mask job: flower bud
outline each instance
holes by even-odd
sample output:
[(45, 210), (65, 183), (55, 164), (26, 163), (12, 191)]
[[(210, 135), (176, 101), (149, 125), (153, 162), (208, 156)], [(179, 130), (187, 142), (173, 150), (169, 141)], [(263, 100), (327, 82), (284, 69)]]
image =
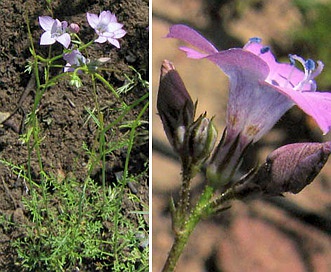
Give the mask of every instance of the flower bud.
[(73, 73), (70, 78), (70, 82), (69, 80), (70, 85), (75, 86), (78, 90), (83, 85), (81, 80), (79, 76), (75, 73)]
[(192, 164), (198, 165), (204, 162), (209, 156), (215, 145), (217, 137), (217, 131), (210, 119), (206, 118), (206, 113), (204, 113), (188, 128), (187, 133), (185, 140), (186, 150), (184, 148), (183, 153), (187, 152), (191, 159)]
[(265, 195), (275, 196), (286, 192), (290, 192), (295, 194), (299, 193), (302, 189), (313, 181), (325, 164), (331, 152), (331, 142), (327, 142), (325, 143), (298, 143), (286, 145), (277, 149), (267, 156), (266, 162), (259, 169), (256, 175), (246, 184), (245, 183), (238, 187), (243, 192), (250, 192), (246, 188), (250, 188), (256, 192), (258, 191)]
[(75, 23), (71, 23), (69, 26), (69, 32), (72, 33), (77, 33), (81, 30), (80, 29), (79, 25)]
[(171, 62), (164, 60), (161, 67), (160, 85), (159, 86), (157, 101), (157, 106), (158, 112), (162, 121), (165, 132), (169, 141), (177, 153), (180, 153), (182, 149), (186, 130), (189, 125), (193, 123), (194, 117), (195, 107), (191, 98), (185, 87), (184, 83), (175, 68)]

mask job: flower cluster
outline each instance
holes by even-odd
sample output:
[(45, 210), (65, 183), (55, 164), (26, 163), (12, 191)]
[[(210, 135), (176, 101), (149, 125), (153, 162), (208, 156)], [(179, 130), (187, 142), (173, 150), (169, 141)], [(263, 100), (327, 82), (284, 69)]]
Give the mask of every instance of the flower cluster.
[[(119, 39), (125, 36), (126, 32), (123, 28), (123, 24), (118, 23), (116, 16), (109, 11), (102, 11), (99, 16), (97, 14), (87, 13), (87, 20), (89, 24), (95, 31), (98, 36), (93, 42), (101, 43), (108, 42), (118, 48), (120, 48)], [(71, 37), (80, 31), (80, 27), (75, 23), (68, 24), (66, 21), (59, 21), (58, 19), (54, 19), (48, 16), (39, 16), (39, 24), (45, 32), (41, 36), (40, 41), (40, 45), (50, 45), (58, 42), (68, 49), (71, 43)], [(84, 57), (79, 50), (73, 46), (70, 52), (66, 52), (63, 57), (67, 62), (64, 68), (64, 72), (73, 72), (76, 68), (84, 66), (88, 64), (89, 60)]]
[(126, 31), (122, 29), (123, 25), (123, 24), (118, 23), (117, 20), (116, 16), (109, 11), (102, 11), (98, 17), (96, 14), (87, 13), (87, 18), (88, 22), (90, 25), (96, 32), (99, 37), (94, 42), (103, 43), (107, 41), (115, 46), (115, 47), (120, 48), (119, 44), (118, 39), (123, 37), (126, 33)]
[[(272, 128), (275, 124), (292, 106), (296, 105), (313, 118), (324, 134), (328, 133), (331, 128), (331, 92), (317, 91), (317, 85), (314, 79), (323, 71), (323, 63), (295, 55), (289, 55), (289, 63), (283, 63), (277, 62), (269, 47), (262, 44), (261, 38), (251, 38), (243, 48), (235, 48), (219, 51), (207, 40), (193, 29), (185, 25), (173, 25), (167, 35), (168, 38), (176, 38), (189, 44), (193, 47), (180, 46), (180, 49), (186, 53), (188, 58), (197, 59), (206, 59), (216, 64), (230, 79), (229, 101), (227, 107), (226, 128), (219, 144), (215, 149), (207, 166), (207, 179), (211, 185), (222, 190), (226, 186), (233, 185), (232, 178), (249, 145), (256, 142)], [(263, 166), (254, 179), (250, 179), (249, 186), (256, 185), (268, 195), (277, 194), (288, 191), (296, 193), (310, 183), (324, 165), (330, 153), (330, 142), (324, 144), (308, 143), (303, 146), (285, 146), (274, 152), (268, 157), (266, 166)], [(164, 119), (166, 109), (162, 108), (159, 112), (168, 135), (174, 135), (170, 131), (176, 131), (175, 121), (165, 124)], [(183, 142), (188, 141), (186, 134), (190, 132), (189, 128), (193, 121), (181, 130)], [(172, 88), (172, 93), (176, 91), (183, 94), (172, 94), (176, 97), (189, 97), (186, 90)], [(164, 91), (164, 79), (161, 75), (159, 94), (162, 99)], [(190, 156), (188, 151), (175, 149), (181, 157)], [(271, 185), (266, 186), (259, 176), (263, 176), (264, 180), (270, 181)], [(185, 108), (178, 109), (177, 117), (185, 112)], [(295, 157), (297, 158), (295, 166), (288, 162)], [(199, 129), (194, 133), (202, 133)], [(278, 175), (279, 170), (284, 174)], [(172, 116), (177, 116), (172, 113), (168, 112)], [(209, 156), (210, 150), (205, 154)], [(194, 138), (200, 138), (196, 134)], [(249, 183), (241, 182), (241, 185)], [(173, 127), (169, 128), (172, 123)]]

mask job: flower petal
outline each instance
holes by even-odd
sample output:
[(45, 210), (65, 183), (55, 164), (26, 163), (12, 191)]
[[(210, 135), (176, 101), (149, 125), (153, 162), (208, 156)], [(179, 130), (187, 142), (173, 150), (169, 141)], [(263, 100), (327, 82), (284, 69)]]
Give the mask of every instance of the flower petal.
[(108, 24), (107, 28), (107, 32), (111, 32), (111, 33), (121, 29), (123, 26), (123, 24), (117, 23), (112, 23), (112, 22)]
[(39, 16), (39, 23), (42, 28), (46, 31), (51, 31), (52, 27), (53, 24), (55, 20), (52, 18), (48, 16)]
[[(298, 69), (294, 66), (287, 63), (281, 63), (277, 62), (274, 56), (270, 50), (262, 54), (261, 51), (264, 47), (262, 44), (250, 42), (245, 45), (244, 49), (256, 55), (267, 63), (269, 67), (270, 71), (267, 81), (268, 82), (276, 86), (283, 86), (288, 85), (289, 88), (295, 86), (302, 81), (305, 75), (304, 72)], [(311, 87), (309, 86), (311, 85), (307, 86), (307, 90)]]
[(229, 99), (227, 113), (227, 120), (229, 132), (235, 134), (241, 131), (249, 140), (255, 142), (261, 138), (265, 133), (269, 131), (272, 127), (279, 119), (293, 104), (289, 99), (280, 93), (264, 81), (269, 73), (269, 68), (266, 62), (254, 54), (243, 49), (235, 48), (210, 55), (205, 58), (217, 64), (230, 78), (230, 86)]
[(48, 31), (46, 32), (44, 32), (41, 36), (40, 41), (40, 45), (50, 45), (55, 43), (56, 41), (55, 39), (51, 37), (51, 33)]
[(218, 51), (212, 44), (196, 31), (185, 25), (177, 24), (179, 25), (174, 25), (170, 27), (169, 32), (166, 37), (169, 38), (175, 38), (184, 41), (201, 50), (205, 53), (212, 54), (217, 53)]
[(290, 89), (289, 90), (279, 89), (279, 91), (291, 98), (297, 105), (299, 107), (307, 114), (311, 116), (316, 122), (320, 128), (323, 132), (324, 135), (329, 132), (331, 128), (331, 93), (327, 92), (308, 92), (294, 91)]
[(114, 38), (118, 39), (121, 38), (126, 35), (127, 32), (125, 30), (121, 29), (120, 29), (116, 31), (115, 30), (114, 37)]
[(179, 48), (179, 49), (185, 52), (188, 58), (197, 59), (199, 59), (204, 58), (208, 56), (208, 54), (205, 54), (195, 50), (194, 49), (182, 46), (180, 47)]
[(100, 36), (94, 41), (98, 43), (103, 43), (107, 41), (107, 38), (103, 36)]
[(112, 21), (112, 13), (109, 11), (103, 11), (100, 13), (99, 20), (99, 24), (106, 25), (110, 24)]
[(57, 19), (55, 19), (52, 26), (51, 30), (51, 34), (55, 34), (57, 35), (62, 32), (62, 30), (61, 26), (62, 26), (61, 22)]
[(217, 64), (223, 71), (226, 74), (231, 78), (244, 77), (247, 82), (257, 80), (265, 80), (269, 73), (269, 68), (267, 64), (257, 56), (249, 52), (239, 48), (235, 48), (227, 50), (221, 51), (215, 54), (210, 55), (205, 58)]
[(108, 42), (118, 48), (120, 48), (120, 44), (119, 44), (118, 40), (110, 38), (106, 39), (108, 40)]
[(64, 34), (56, 38), (56, 40), (60, 43), (66, 48), (68, 48), (70, 44), (71, 40), (71, 38), (69, 34), (67, 33)]
[(63, 72), (74, 72), (75, 69), (71, 67), (71, 65), (72, 64), (68, 63), (64, 66), (64, 68)]
[(94, 14), (87, 12), (87, 20), (90, 26), (94, 29), (96, 28), (99, 22), (99, 17), (95, 14)]

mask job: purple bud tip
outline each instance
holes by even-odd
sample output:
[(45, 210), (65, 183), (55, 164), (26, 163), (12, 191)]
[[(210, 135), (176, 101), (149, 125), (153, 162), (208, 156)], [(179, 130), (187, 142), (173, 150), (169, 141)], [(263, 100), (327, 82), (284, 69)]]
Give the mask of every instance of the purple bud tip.
[(253, 37), (249, 39), (250, 42), (255, 43), (261, 43), (262, 41), (262, 39), (258, 37)]
[(171, 61), (165, 60), (164, 60), (161, 67), (161, 78), (162, 78), (172, 70), (175, 70), (175, 68), (173, 64), (174, 63), (169, 62)]
[(315, 62), (311, 59), (307, 59), (305, 63), (305, 68), (309, 71), (315, 70), (316, 64), (315, 66)]
[(264, 46), (266, 47), (262, 47), (260, 50), (261, 55), (262, 54), (266, 53), (270, 51), (270, 47), (268, 46)]

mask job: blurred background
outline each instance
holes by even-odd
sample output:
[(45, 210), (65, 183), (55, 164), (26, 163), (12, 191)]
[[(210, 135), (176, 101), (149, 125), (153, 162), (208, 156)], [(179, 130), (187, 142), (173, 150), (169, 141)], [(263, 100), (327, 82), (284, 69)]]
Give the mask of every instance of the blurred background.
[[(235, 47), (242, 47), (250, 37), (261, 37), (264, 45), (270, 45), (278, 60), (287, 62), (289, 53), (325, 62), (324, 72), (317, 78), (318, 90), (331, 90), (331, 1), (321, 0), (245, 0), (205, 0), (153, 0), (153, 79), (152, 83), (153, 97), (153, 232), (153, 271), (160, 271), (165, 261), (173, 239), (169, 209), (169, 200), (172, 195), (176, 199), (180, 182), (180, 166), (168, 143), (156, 110), (156, 102), (159, 79), (159, 72), (162, 60), (167, 59), (174, 63), (194, 101), (198, 99), (198, 114), (207, 111), (209, 117), (216, 116), (215, 121), (220, 136), (224, 128), (226, 107), (228, 93), (228, 80), (217, 66), (205, 60), (189, 60), (178, 48), (180, 41), (164, 38), (172, 24), (180, 23), (189, 25), (200, 32), (220, 50)], [(283, 198), (263, 199), (246, 202), (233, 202), (232, 208), (216, 217), (201, 222), (191, 237), (188, 245), (178, 264), (177, 271), (224, 271), (228, 272), (241, 271), (331, 271), (331, 158), (313, 183), (297, 195), (287, 195)], [(331, 133), (324, 137), (314, 121), (294, 106), (264, 138), (252, 147), (241, 169), (243, 173), (258, 163), (263, 163), (267, 155), (276, 148), (288, 143), (310, 141), (331, 141)], [(198, 176), (194, 182), (194, 192), (199, 193), (202, 178)]]

